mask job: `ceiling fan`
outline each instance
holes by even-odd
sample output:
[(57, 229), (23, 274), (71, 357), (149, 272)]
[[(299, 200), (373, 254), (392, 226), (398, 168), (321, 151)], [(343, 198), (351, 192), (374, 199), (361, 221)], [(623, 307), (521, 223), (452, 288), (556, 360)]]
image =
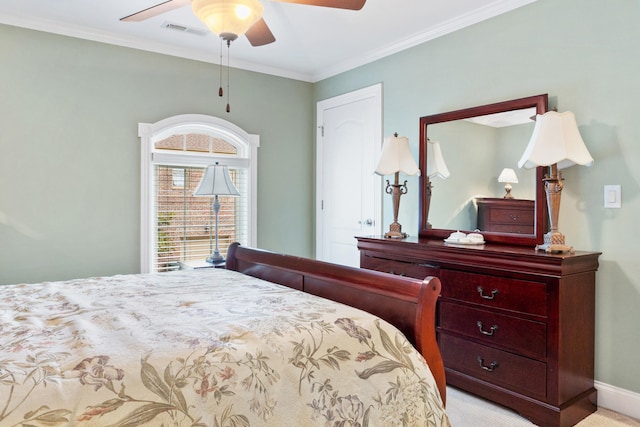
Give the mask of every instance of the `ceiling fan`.
[[(238, 0), (234, 2), (215, 0), (168, 0), (127, 16), (120, 19), (120, 21), (131, 22), (139, 22), (192, 3), (195, 14), (208, 25), (213, 32), (228, 42), (234, 40), (240, 35), (244, 34), (252, 46), (260, 46), (273, 43), (276, 39), (262, 17), (263, 7), (259, 0)], [(253, 14), (244, 20), (249, 22), (249, 27), (236, 27), (239, 29), (230, 31), (219, 27), (213, 28), (216, 24), (220, 26), (219, 22), (215, 24), (204, 16), (205, 10), (215, 8), (225, 8), (225, 18), (229, 18), (226, 14), (233, 13), (229, 8), (235, 7), (238, 2)], [(282, 2), (351, 10), (360, 10), (367, 0), (274, 0)], [(226, 5), (228, 3), (235, 3)]]

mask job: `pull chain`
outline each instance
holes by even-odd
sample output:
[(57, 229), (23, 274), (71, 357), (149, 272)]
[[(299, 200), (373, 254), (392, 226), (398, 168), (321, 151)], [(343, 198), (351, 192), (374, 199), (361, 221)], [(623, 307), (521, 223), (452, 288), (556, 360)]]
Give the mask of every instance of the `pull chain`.
[(226, 112), (228, 113), (231, 111), (229, 98), (230, 90), (230, 48), (231, 42), (237, 39), (237, 35), (233, 33), (221, 33), (220, 36), (221, 43), (220, 50), (220, 81), (219, 96), (222, 97), (223, 96), (222, 81), (222, 69), (223, 65), (222, 60), (222, 40), (225, 40), (227, 45), (227, 97)]
[(220, 51), (219, 72), (219, 93), (218, 91), (219, 97), (223, 97), (222, 78), (222, 66), (223, 68), (222, 57), (223, 40), (224, 39), (220, 38)]
[(230, 107), (229, 98), (230, 92), (229, 88), (230, 84), (229, 82), (230, 80), (230, 46), (231, 40), (227, 40), (227, 92), (227, 99), (226, 112), (229, 113), (230, 111)]

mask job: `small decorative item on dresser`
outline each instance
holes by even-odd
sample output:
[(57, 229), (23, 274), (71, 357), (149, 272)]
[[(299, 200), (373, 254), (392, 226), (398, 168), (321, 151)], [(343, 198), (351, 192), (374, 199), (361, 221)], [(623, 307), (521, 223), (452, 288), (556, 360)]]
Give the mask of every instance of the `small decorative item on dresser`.
[(399, 171), (407, 175), (419, 175), (420, 171), (410, 151), (408, 138), (404, 137), (399, 137), (396, 132), (393, 137), (387, 137), (385, 140), (379, 162), (377, 167), (375, 173), (382, 176), (394, 174), (394, 184), (390, 184), (388, 179), (385, 192), (392, 195), (393, 199), (393, 209), (394, 219), (390, 226), (390, 230), (383, 236), (386, 238), (397, 238), (401, 239), (407, 237), (407, 234), (402, 232), (402, 228), (398, 221), (398, 214), (401, 195), (407, 192), (406, 179), (403, 184), (399, 184)]
[(474, 245), (481, 245), (485, 243), (483, 236), (479, 233), (475, 232), (467, 234), (459, 231), (455, 231), (457, 232), (452, 232), (448, 238), (444, 239), (445, 243), (453, 244)]
[(511, 199), (515, 197), (511, 193), (512, 187), (511, 183), (518, 183), (518, 179), (514, 170), (510, 168), (504, 168), (500, 174), (498, 178), (498, 182), (505, 183), (505, 189), (506, 193), (503, 198)]
[(573, 248), (565, 244), (565, 236), (558, 229), (558, 222), (563, 179), (560, 170), (577, 164), (589, 167), (593, 164), (593, 159), (589, 153), (582, 139), (578, 129), (574, 114), (569, 111), (562, 113), (551, 111), (544, 114), (536, 116), (536, 123), (533, 134), (518, 164), (520, 168), (530, 169), (539, 166), (549, 166), (549, 172), (544, 179), (551, 230), (544, 237), (544, 244), (536, 247), (549, 253), (556, 252), (573, 252)]

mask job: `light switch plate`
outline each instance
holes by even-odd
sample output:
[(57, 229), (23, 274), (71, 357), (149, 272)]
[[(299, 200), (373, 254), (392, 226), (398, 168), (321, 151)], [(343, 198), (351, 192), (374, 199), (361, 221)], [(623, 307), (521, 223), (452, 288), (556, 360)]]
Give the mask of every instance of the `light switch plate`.
[(621, 208), (621, 185), (604, 185), (604, 208)]

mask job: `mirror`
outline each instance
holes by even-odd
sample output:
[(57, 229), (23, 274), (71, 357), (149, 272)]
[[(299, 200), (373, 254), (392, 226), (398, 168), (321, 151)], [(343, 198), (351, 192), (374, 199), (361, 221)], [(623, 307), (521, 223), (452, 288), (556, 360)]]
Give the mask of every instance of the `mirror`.
[[(535, 115), (545, 113), (548, 108), (548, 95), (545, 94), (421, 117), (420, 128), (419, 167), (421, 171), (419, 212), (420, 224), (419, 237), (446, 238), (454, 231), (471, 232), (477, 230), (483, 235), (486, 242), (533, 246), (542, 243), (547, 226), (547, 214), (543, 180), (544, 168), (540, 167), (533, 170), (520, 169), (516, 165), (529, 141), (535, 125)], [(427, 169), (427, 141), (437, 141), (450, 174), (445, 180), (437, 176), (429, 177)], [(498, 178), (504, 168), (514, 169), (519, 183), (511, 183), (513, 198), (505, 198), (505, 182), (498, 182)]]

